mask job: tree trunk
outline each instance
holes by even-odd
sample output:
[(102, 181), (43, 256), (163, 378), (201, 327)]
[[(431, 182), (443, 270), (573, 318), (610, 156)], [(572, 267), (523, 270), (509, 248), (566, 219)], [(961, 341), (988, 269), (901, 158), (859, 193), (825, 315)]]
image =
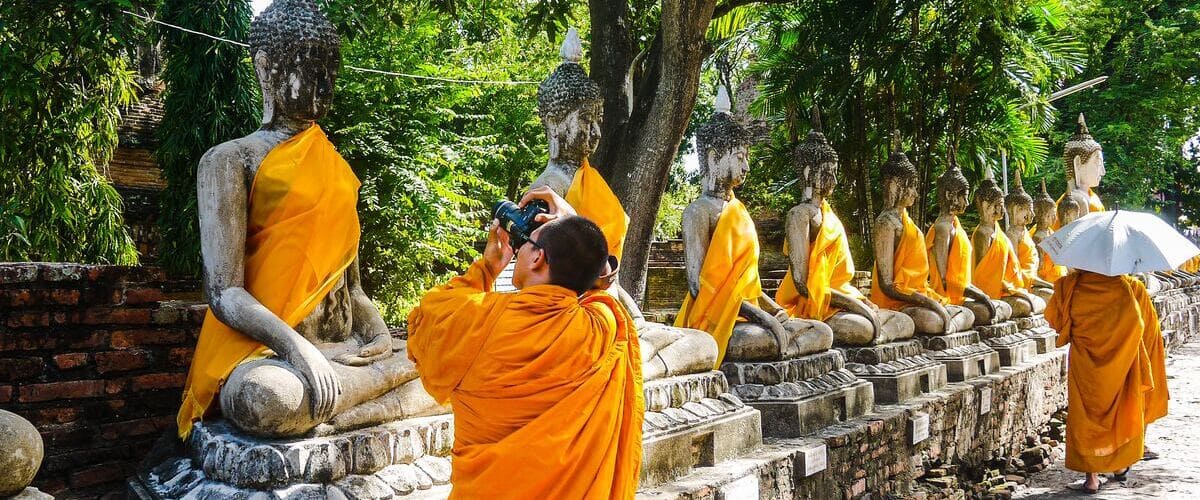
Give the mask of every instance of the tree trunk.
[(591, 0), (589, 4), (594, 31), (592, 69), (605, 94), (605, 117), (597, 159), (602, 161), (607, 180), (631, 217), (620, 278), (621, 285), (638, 300), (643, 296), (652, 233), (668, 175), (696, 103), (701, 66), (707, 53), (705, 34), (715, 6), (715, 0), (663, 0), (660, 14), (661, 26), (641, 65), (641, 75), (635, 74), (632, 109), (628, 108), (624, 90), (625, 76), (633, 59), (632, 50), (634, 46), (628, 27), (626, 2), (607, 0)]

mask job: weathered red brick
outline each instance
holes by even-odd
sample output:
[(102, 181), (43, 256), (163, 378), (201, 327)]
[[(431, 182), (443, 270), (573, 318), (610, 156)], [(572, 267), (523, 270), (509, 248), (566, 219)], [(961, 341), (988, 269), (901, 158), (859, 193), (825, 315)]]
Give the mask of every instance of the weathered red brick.
[(160, 432), (168, 427), (173, 420), (173, 416), (164, 415), (162, 416), (144, 418), (121, 422), (106, 424), (101, 426), (101, 435), (104, 439), (113, 440), (125, 437), (143, 436)]
[(162, 301), (164, 297), (162, 290), (157, 288), (131, 288), (124, 291), (124, 303), (128, 305), (138, 305)]
[(4, 305), (10, 307), (27, 307), (35, 303), (35, 292), (27, 289), (13, 289), (11, 290), (0, 290), (0, 305)]
[(11, 381), (32, 379), (41, 377), (44, 373), (45, 369), (45, 362), (42, 358), (34, 357), (25, 357), (23, 358), (0, 358), (0, 381)]
[(118, 308), (99, 307), (92, 307), (85, 311), (84, 315), (81, 319), (81, 323), (90, 325), (99, 324), (146, 324), (150, 323), (152, 310), (148, 309)]
[(182, 373), (157, 373), (137, 376), (132, 378), (132, 385), (133, 391), (138, 392), (153, 390), (182, 388), (186, 379), (186, 374)]
[[(115, 395), (124, 392), (128, 386), (129, 379), (111, 379), (105, 381), (105, 393), (108, 395)], [(123, 400), (120, 404), (124, 404)]]
[(69, 407), (43, 408), (32, 413), (30, 420), (38, 427), (48, 425), (59, 425), (77, 421), (82, 413), (81, 407), (74, 406)]
[(26, 283), (36, 281), (39, 271), (36, 264), (24, 263), (9, 263), (0, 265), (0, 284), (5, 284)]
[(0, 385), (0, 403), (6, 403), (10, 401), (12, 397), (14, 390), (13, 386), (9, 385)]
[(111, 462), (100, 464), (77, 471), (71, 474), (70, 479), (71, 488), (84, 488), (99, 485), (105, 483), (117, 481), (123, 481), (125, 477), (132, 473), (134, 464), (127, 462)]
[(189, 347), (179, 347), (173, 348), (168, 352), (168, 366), (173, 367), (185, 367), (189, 366), (194, 354), (194, 349)]
[(153, 362), (153, 352), (143, 349), (128, 349), (130, 350), (98, 352), (94, 355), (96, 367), (98, 372), (103, 374), (113, 372), (136, 370), (150, 366)]
[(102, 380), (79, 380), (37, 384), (33, 384), (20, 387), (18, 400), (23, 403), (28, 402), (35, 402), (64, 399), (94, 397), (102, 395), (104, 384)]
[(97, 330), (86, 335), (74, 340), (68, 341), (66, 347), (73, 349), (88, 349), (100, 347), (108, 344), (110, 333), (103, 330)]
[(143, 329), (139, 330), (128, 330), (114, 331), (111, 336), (110, 344), (113, 348), (120, 349), (124, 349), (138, 346), (153, 345), (165, 345), (178, 344), (183, 343), (186, 337), (182, 331), (170, 329)]
[(8, 318), (7, 325), (12, 328), (33, 327), (42, 327), (49, 326), (50, 322), (50, 315), (48, 312), (28, 311), (19, 313), (11, 313)]
[(76, 305), (79, 303), (81, 296), (81, 292), (78, 290), (62, 289), (57, 289), (50, 291), (50, 292), (46, 303), (58, 305)]
[(88, 353), (67, 353), (53, 356), (53, 360), (55, 364), (59, 369), (66, 370), (74, 369), (84, 366), (88, 363), (90, 356)]
[(169, 306), (167, 307), (161, 307), (153, 311), (152, 316), (152, 323), (160, 325), (175, 324), (188, 321), (188, 310), (177, 306)]
[(41, 278), (46, 281), (56, 282), (63, 281), (75, 281), (87, 278), (90, 275), (86, 266), (74, 264), (52, 263), (54, 264), (44, 264), (42, 269)]

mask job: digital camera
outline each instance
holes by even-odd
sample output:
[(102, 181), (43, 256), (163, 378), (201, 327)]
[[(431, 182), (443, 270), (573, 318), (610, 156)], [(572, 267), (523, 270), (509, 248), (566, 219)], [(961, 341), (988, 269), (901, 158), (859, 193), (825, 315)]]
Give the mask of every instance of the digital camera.
[(499, 226), (509, 234), (511, 247), (515, 250), (519, 248), (529, 241), (533, 232), (543, 224), (536, 221), (537, 215), (549, 213), (549, 206), (544, 200), (533, 200), (523, 208), (508, 200), (502, 200), (495, 204), (493, 210), (493, 218), (499, 221)]

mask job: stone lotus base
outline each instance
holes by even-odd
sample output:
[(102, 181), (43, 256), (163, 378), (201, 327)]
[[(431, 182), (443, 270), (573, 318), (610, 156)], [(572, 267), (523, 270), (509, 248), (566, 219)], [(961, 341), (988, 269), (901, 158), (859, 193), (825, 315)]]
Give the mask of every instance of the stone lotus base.
[(978, 332), (972, 330), (948, 335), (918, 335), (916, 338), (927, 351), (929, 357), (945, 365), (948, 382), (960, 382), (999, 371), (1000, 365), (999, 354), (993, 349), (980, 341)]
[(693, 468), (711, 466), (746, 453), (762, 445), (761, 415), (759, 411), (745, 404), (729, 392), (729, 385), (724, 374), (716, 371), (675, 377), (646, 382), (644, 386), (646, 405), (645, 421), (643, 427), (643, 462), (640, 484), (644, 487), (671, 481), (692, 472)]
[(1015, 321), (1010, 320), (992, 325), (978, 326), (976, 330), (985, 343), (999, 354), (1001, 365), (1007, 367), (1016, 366), (1031, 360), (1037, 353), (1037, 348), (1034, 341), (1021, 333)]
[(1027, 318), (1018, 318), (1014, 319), (1021, 334), (1034, 341), (1037, 353), (1040, 354), (1045, 354), (1057, 348), (1056, 346), (1057, 334), (1048, 324), (1043, 315), (1035, 315)]
[(451, 470), (449, 456), (453, 440), (452, 416), (443, 415), (399, 421), (326, 437), (271, 440), (246, 436), (224, 421), (197, 424), (186, 446), (187, 456), (173, 458), (129, 480), (131, 497), (144, 499), (197, 498), (315, 499), (324, 498), (388, 499), (412, 494), (442, 496), (447, 493)]
[(835, 349), (786, 361), (768, 362), (727, 362), (722, 364), (721, 369), (734, 387), (734, 394), (751, 406), (762, 412), (762, 434), (775, 437), (794, 437), (814, 432), (822, 428), (872, 412), (874, 403), (873, 386), (868, 382), (860, 379), (847, 369), (843, 354)]
[(947, 369), (942, 363), (931, 358), (918, 340), (910, 339), (868, 347), (850, 347), (842, 348), (848, 361), (848, 367), (857, 377), (871, 382), (874, 387), (875, 404), (886, 404), (902, 402), (925, 393), (939, 390), (947, 384)]

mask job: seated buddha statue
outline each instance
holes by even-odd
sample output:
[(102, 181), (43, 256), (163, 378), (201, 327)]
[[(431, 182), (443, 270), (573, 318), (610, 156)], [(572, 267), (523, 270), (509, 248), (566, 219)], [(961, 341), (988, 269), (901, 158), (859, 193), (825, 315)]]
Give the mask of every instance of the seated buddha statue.
[(1067, 179), (1067, 190), (1058, 200), (1057, 213), (1059, 225), (1065, 225), (1090, 212), (1104, 211), (1105, 207), (1092, 188), (1098, 186), (1105, 173), (1101, 146), (1090, 134), (1083, 113), (1078, 116), (1077, 129), (1064, 146), (1064, 173)]
[(360, 182), (315, 121), (325, 115), (331, 105), (340, 59), (340, 40), (333, 26), (311, 0), (276, 0), (252, 22), (249, 37), (251, 59), (263, 93), (263, 121), (260, 130), (211, 148), (198, 162), (199, 221), (206, 296), (210, 305), (198, 340), (177, 419), (180, 438), (187, 439), (194, 422), (221, 414), (244, 432), (261, 437), (287, 437), (347, 430), (401, 418), (446, 413), (424, 390), (402, 342), (394, 340), (375, 306), (362, 289), (358, 261), (360, 229), (356, 208)]
[(975, 196), (976, 206), (979, 213), (979, 223), (971, 235), (975, 263), (972, 272), (972, 282), (990, 297), (1006, 302), (1011, 307), (1013, 318), (1021, 318), (1041, 313), (1045, 309), (1046, 301), (1026, 290), (1014, 245), (1000, 228), (1000, 222), (1005, 212), (1003, 192), (992, 177), (990, 168), (985, 168), (985, 177), (977, 189)]
[(1009, 319), (1012, 313), (1011, 308), (1007, 303), (992, 299), (972, 283), (973, 257), (973, 247), (958, 217), (969, 205), (970, 185), (951, 155), (950, 165), (937, 182), (937, 195), (939, 215), (925, 236), (930, 260), (930, 280), (934, 292), (948, 299), (949, 304), (967, 307), (974, 314), (976, 326), (992, 324)]
[[(1043, 179), (1038, 197), (1034, 201), (1034, 220), (1035, 226), (1030, 232), (1035, 246), (1055, 232), (1053, 228), (1058, 227), (1057, 220), (1057, 203), (1048, 193)], [(1039, 279), (1049, 283), (1053, 283), (1067, 274), (1067, 269), (1063, 266), (1055, 264), (1047, 252), (1039, 247), (1036, 247), (1038, 252), (1038, 262), (1037, 275)]]
[(837, 183), (838, 156), (821, 131), (819, 109), (813, 108), (814, 129), (795, 150), (794, 161), (803, 191), (802, 202), (789, 211), (786, 218), (786, 238), (783, 251), (789, 257), (790, 266), (774, 298), (791, 316), (825, 322), (833, 331), (835, 345), (868, 346), (912, 338), (914, 331), (913, 319), (896, 311), (878, 308), (851, 284), (855, 271), (846, 232), (839, 218), (832, 210), (828, 201)]
[(872, 279), (871, 300), (880, 307), (905, 313), (913, 319), (917, 333), (933, 335), (949, 334), (970, 329), (976, 320), (972, 311), (962, 306), (950, 304), (947, 298), (933, 290), (929, 282), (930, 268), (925, 240), (920, 230), (908, 215), (907, 208), (915, 202), (918, 196), (918, 172), (900, 149), (899, 137), (897, 132), (893, 137), (893, 151), (881, 168), (880, 175), (883, 192), (883, 209), (874, 222), (874, 247), (876, 259)]
[[(589, 164), (588, 157), (599, 143), (603, 101), (599, 86), (590, 79), (581, 65), (582, 50), (578, 32), (572, 27), (566, 35), (560, 53), (563, 63), (537, 88), (538, 110), (549, 144), (549, 162), (530, 189), (546, 186), (567, 200), (579, 214), (594, 221), (604, 232), (611, 256), (621, 257), (629, 219), (618, 199), (598, 171)], [(637, 303), (615, 280), (616, 268), (604, 272), (607, 279), (603, 285), (623, 304), (633, 318), (641, 347), (644, 380), (709, 371), (716, 365), (717, 345), (713, 338), (705, 332), (688, 328), (679, 328), (647, 321)]]
[(1027, 226), (1032, 222), (1034, 207), (1033, 200), (1023, 188), (1019, 167), (1014, 172), (1014, 182), (1003, 201), (1008, 214), (1008, 226), (1005, 234), (1013, 245), (1016, 254), (1023, 283), (1028, 291), (1047, 301), (1053, 293), (1053, 283), (1042, 279), (1038, 276), (1039, 260), (1039, 253)]
[(720, 87), (713, 117), (696, 132), (696, 142), (700, 159), (702, 190), (700, 197), (688, 205), (683, 214), (683, 232), (688, 292), (674, 326), (704, 330), (716, 339), (719, 352), (717, 363), (725, 361), (770, 361), (783, 360), (828, 350), (834, 341), (831, 328), (820, 321), (793, 318), (762, 291), (758, 270), (759, 242), (753, 221), (744, 205), (734, 196), (733, 189), (743, 182), (749, 170), (748, 149), (751, 142), (751, 132), (731, 115), (727, 91)]

